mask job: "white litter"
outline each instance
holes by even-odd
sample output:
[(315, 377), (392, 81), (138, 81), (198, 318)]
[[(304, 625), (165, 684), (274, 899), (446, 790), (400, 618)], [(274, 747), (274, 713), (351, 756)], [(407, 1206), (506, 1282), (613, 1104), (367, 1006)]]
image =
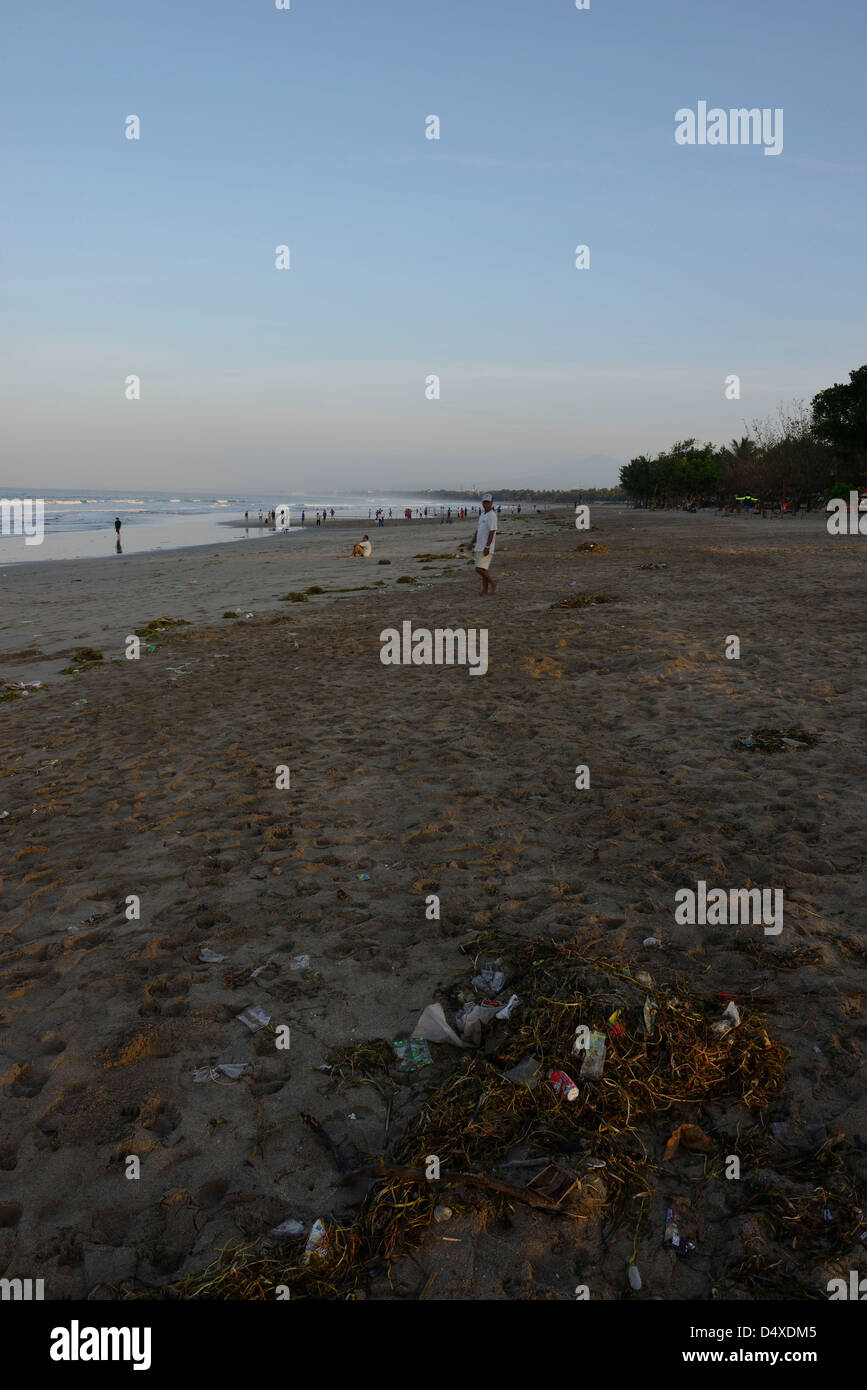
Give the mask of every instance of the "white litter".
[(501, 962), (495, 961), (492, 965), (483, 969), (473, 978), (472, 983), (475, 989), (489, 998), (493, 998), (502, 990), (506, 977), (504, 972), (495, 968)]
[(250, 1063), (226, 1063), (194, 1069), (192, 1078), (195, 1082), (218, 1081), (221, 1075), (231, 1080), (238, 1080), (250, 1067)]
[(271, 1230), (270, 1234), (277, 1237), (288, 1236), (294, 1236), (302, 1234), (306, 1228), (303, 1223), (293, 1219), (288, 1219), (279, 1225)]
[(496, 1019), (505, 1021), (509, 1020), (514, 1009), (520, 1002), (519, 997), (515, 994), (513, 994), (506, 1005), (496, 1013)]
[(218, 963), (224, 961), (225, 957), (207, 947), (203, 947), (200, 952), (199, 961), (206, 963)]
[(439, 1042), (447, 1042), (460, 1048), (464, 1048), (469, 1045), (461, 1039), (447, 1021), (441, 1003), (434, 1003), (426, 1007), (421, 1014), (411, 1032), (412, 1036), (423, 1037), (430, 1041)]
[(270, 1021), (270, 1015), (266, 1013), (260, 1006), (256, 1005), (248, 1008), (235, 1017), (238, 1020), (245, 1024), (250, 1030), (254, 1032), (268, 1025)]

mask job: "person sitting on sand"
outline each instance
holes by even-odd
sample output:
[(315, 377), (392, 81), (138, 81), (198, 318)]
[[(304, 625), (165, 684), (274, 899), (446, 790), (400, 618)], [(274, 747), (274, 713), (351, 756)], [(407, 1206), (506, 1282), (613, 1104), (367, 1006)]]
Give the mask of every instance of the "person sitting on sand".
[(372, 552), (372, 545), (369, 539), (368, 535), (364, 535), (362, 542), (355, 545), (352, 550), (351, 557), (368, 558)]

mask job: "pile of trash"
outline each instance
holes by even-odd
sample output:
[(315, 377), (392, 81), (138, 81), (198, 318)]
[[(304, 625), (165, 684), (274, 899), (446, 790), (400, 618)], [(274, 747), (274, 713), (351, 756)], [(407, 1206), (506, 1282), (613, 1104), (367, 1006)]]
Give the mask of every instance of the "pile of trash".
[[(680, 978), (664, 980), (620, 958), (598, 954), (599, 944), (581, 934), (567, 941), (515, 939), (489, 932), (462, 948), (473, 963), (465, 979), (423, 1008), (407, 1036), (356, 1043), (333, 1056), (323, 1068), (334, 1086), (372, 1084), (386, 1107), (384, 1151), (349, 1161), (312, 1116), (302, 1116), (337, 1165), (336, 1184), (368, 1183), (361, 1206), (349, 1221), (321, 1218), (318, 1227), (296, 1220), (270, 1234), (281, 1241), (280, 1255), (261, 1251), (231, 1258), (175, 1287), (175, 1293), (194, 1298), (199, 1285), (218, 1298), (271, 1297), (275, 1280), (290, 1285), (293, 1297), (345, 1298), (364, 1285), (367, 1270), (386, 1268), (425, 1240), (432, 1222), (446, 1219), (445, 1194), (480, 1189), (499, 1211), (520, 1203), (553, 1214), (571, 1210), (601, 1181), (602, 1215), (607, 1222), (644, 1211), (645, 1201), (658, 1195), (659, 1174), (667, 1174), (657, 1242), (679, 1259), (696, 1249), (694, 1181), (684, 1184), (677, 1177), (683, 1162), (704, 1164), (708, 1181), (721, 1175), (731, 1140), (714, 1135), (702, 1112), (712, 1102), (734, 1103), (757, 1115), (771, 1104), (783, 1082), (786, 1051), (770, 1037), (759, 1008), (727, 997), (696, 998)], [(388, 1123), (397, 1089), (422, 1101), (404, 1128)], [(633, 1258), (627, 1271), (629, 1291), (639, 1292), (642, 1278)], [(430, 1181), (426, 1166), (430, 1154), (441, 1164), (437, 1182)], [(225, 1064), (201, 1080), (229, 1079), (232, 1073)]]
[(0, 681), (0, 702), (9, 701), (23, 697), (40, 690), (44, 690), (46, 686), (44, 682)]

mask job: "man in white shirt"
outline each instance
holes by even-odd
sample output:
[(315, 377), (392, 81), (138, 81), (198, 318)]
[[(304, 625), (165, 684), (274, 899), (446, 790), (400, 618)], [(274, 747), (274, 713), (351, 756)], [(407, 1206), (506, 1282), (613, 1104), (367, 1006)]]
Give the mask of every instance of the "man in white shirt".
[(482, 500), (484, 508), (480, 514), (473, 543), (475, 567), (482, 580), (482, 597), (496, 591), (496, 583), (490, 578), (489, 571), (494, 551), (497, 526), (497, 515), (492, 506), (492, 494), (485, 494)]

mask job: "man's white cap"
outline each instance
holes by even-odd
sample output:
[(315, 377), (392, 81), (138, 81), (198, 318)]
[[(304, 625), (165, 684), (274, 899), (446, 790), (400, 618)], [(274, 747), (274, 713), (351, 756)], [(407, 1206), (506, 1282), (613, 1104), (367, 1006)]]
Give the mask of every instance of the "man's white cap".
[(492, 499), (492, 494), (488, 493), (483, 495), (482, 500), (484, 502), (492, 502), (493, 498)]

